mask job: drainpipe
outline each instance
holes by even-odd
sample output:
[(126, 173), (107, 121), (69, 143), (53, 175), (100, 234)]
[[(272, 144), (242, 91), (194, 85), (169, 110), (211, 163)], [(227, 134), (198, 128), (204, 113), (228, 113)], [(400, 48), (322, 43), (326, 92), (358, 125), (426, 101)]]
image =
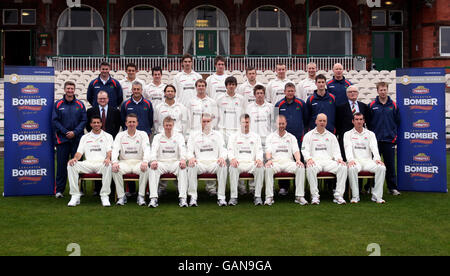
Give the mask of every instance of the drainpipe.
[(107, 58), (109, 58), (110, 50), (110, 24), (109, 20), (110, 6), (110, 0), (107, 0), (107, 35), (107, 42), (106, 47), (107, 49), (106, 54)]
[(306, 29), (306, 40), (307, 48), (306, 52), (307, 58), (307, 63), (309, 63), (309, 55), (310, 51), (309, 38), (309, 0), (306, 0), (306, 18), (307, 22)]

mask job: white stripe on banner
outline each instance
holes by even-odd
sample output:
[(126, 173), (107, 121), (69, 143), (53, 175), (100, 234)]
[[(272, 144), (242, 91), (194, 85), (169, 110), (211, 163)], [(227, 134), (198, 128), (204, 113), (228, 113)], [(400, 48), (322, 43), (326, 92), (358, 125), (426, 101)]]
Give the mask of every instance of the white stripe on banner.
[(8, 82), (12, 84), (23, 83), (27, 83), (31, 82), (36, 83), (54, 83), (56, 77), (52, 76), (48, 76), (30, 75), (24, 75), (12, 74), (10, 75), (5, 75), (4, 78), (5, 82)]
[(397, 77), (396, 82), (399, 84), (407, 85), (413, 83), (446, 83), (445, 76), (413, 76), (413, 77), (405, 75), (406, 76), (403, 76)]

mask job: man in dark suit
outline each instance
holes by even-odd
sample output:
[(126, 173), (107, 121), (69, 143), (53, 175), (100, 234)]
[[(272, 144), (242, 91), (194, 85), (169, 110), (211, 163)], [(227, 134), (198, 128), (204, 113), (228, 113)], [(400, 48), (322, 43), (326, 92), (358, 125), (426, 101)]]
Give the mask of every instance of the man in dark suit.
[[(109, 106), (109, 99), (107, 91), (100, 91), (97, 95), (97, 100), (98, 106), (91, 107), (87, 111), (87, 117), (89, 122), (92, 116), (97, 115), (102, 119), (102, 130), (110, 134), (115, 138), (120, 129), (120, 123), (121, 121), (120, 112), (117, 108)], [(102, 186), (100, 181), (95, 181), (94, 195), (98, 195)], [(86, 124), (86, 129), (89, 133), (91, 130), (90, 124)], [(116, 187), (113, 184), (112, 187)]]
[(358, 113), (358, 112), (364, 115), (364, 118), (367, 118), (366, 121), (369, 121), (369, 110), (367, 105), (361, 101), (357, 101), (358, 96), (359, 92), (357, 87), (352, 85), (347, 88), (346, 93), (348, 101), (342, 105), (336, 107), (336, 127), (338, 139), (342, 154), (345, 161), (346, 161), (345, 152), (343, 145), (343, 138), (346, 131), (352, 130), (354, 126), (352, 122), (353, 118), (353, 114)]

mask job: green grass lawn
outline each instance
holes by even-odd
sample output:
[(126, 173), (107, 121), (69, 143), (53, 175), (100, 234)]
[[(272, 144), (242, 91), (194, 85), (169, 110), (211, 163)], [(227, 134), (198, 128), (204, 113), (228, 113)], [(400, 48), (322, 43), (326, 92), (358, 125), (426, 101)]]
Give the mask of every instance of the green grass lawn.
[[(76, 243), (80, 245), (82, 255), (248, 255), (252, 256), (291, 255), (368, 255), (367, 246), (373, 242), (381, 246), (381, 255), (450, 255), (449, 194), (405, 192), (397, 198), (385, 193), (386, 204), (380, 205), (371, 202), (368, 195), (363, 196), (360, 204), (339, 206), (331, 202), (333, 195), (321, 191), (321, 204), (317, 206), (301, 206), (294, 204), (292, 190), (287, 198), (275, 198), (276, 203), (272, 207), (262, 206), (254, 207), (250, 196), (240, 198), (239, 205), (234, 207), (217, 207), (215, 198), (207, 197), (203, 184), (199, 186), (199, 208), (179, 208), (176, 190), (170, 185), (169, 194), (160, 199), (160, 206), (155, 209), (140, 207), (133, 201), (122, 207), (102, 208), (99, 198), (94, 198), (90, 192), (82, 198), (80, 207), (72, 208), (65, 206), (70, 198), (67, 185), (65, 199), (56, 199), (50, 196), (16, 197), (0, 198), (0, 255), (70, 255), (66, 250), (67, 244)], [(1, 185), (0, 192), (3, 192), (3, 158), (0, 162)]]

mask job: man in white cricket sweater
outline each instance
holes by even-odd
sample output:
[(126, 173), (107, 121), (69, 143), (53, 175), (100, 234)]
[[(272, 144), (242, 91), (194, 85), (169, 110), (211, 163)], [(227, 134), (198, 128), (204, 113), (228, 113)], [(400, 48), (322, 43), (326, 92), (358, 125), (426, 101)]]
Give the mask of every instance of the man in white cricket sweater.
[(274, 105), (278, 102), (285, 97), (285, 85), (290, 82), (291, 82), (286, 76), (286, 66), (287, 65), (280, 63), (276, 65), (276, 78), (272, 80), (267, 84), (266, 89), (266, 100)]
[(216, 72), (213, 74), (207, 77), (206, 81), (207, 83), (207, 95), (211, 98), (215, 100), (221, 95), (225, 94), (227, 90), (225, 84), (225, 79), (230, 76), (226, 74), (225, 73), (225, 64), (226, 60), (225, 58), (221, 56), (217, 56), (214, 61)]
[[(91, 132), (88, 133), (82, 136), (76, 153), (73, 159), (69, 160), (67, 167), (71, 198), (67, 206), (73, 207), (80, 204), (80, 199), (81, 195), (78, 184), (79, 177), (79, 173), (95, 173), (102, 174), (102, 188), (100, 192), (101, 201), (103, 206), (108, 207), (110, 206), (109, 198), (111, 182), (111, 157), (113, 141), (113, 137), (109, 134), (101, 129), (102, 123), (100, 116), (96, 115), (93, 115), (90, 120)], [(82, 161), (79, 161), (84, 154), (86, 160)]]
[(324, 171), (335, 174), (337, 179), (336, 188), (333, 202), (340, 204), (344, 204), (346, 203), (343, 197), (347, 175), (347, 168), (345, 163), (342, 159), (338, 142), (336, 136), (330, 132), (325, 128), (327, 124), (327, 116), (321, 112), (316, 119), (316, 127), (304, 136), (302, 146), (302, 153), (307, 166), (306, 172), (311, 194), (311, 204), (320, 204), (320, 197), (318, 187), (317, 173)]
[(188, 193), (191, 198), (190, 199), (189, 206), (197, 206), (197, 188), (198, 184), (197, 179), (197, 175), (205, 173), (213, 173), (217, 174), (218, 186), (218, 206), (226, 206), (225, 195), (227, 172), (227, 163), (226, 165), (227, 152), (222, 134), (219, 132), (211, 129), (211, 123), (212, 119), (210, 114), (202, 114), (202, 131), (191, 133), (187, 145), (187, 156), (189, 161), (188, 174)]
[(160, 133), (164, 132), (163, 123), (164, 118), (170, 116), (174, 121), (174, 132), (184, 135), (187, 131), (188, 117), (187, 109), (183, 104), (179, 103), (176, 99), (176, 87), (170, 84), (164, 88), (164, 101), (159, 104), (156, 108), (154, 114), (154, 124), (156, 132)]
[[(227, 150), (228, 154), (228, 159), (230, 163), (229, 169), (230, 175), (230, 200), (228, 205), (235, 206), (238, 202), (238, 182), (240, 173), (246, 172), (254, 175), (254, 177), (257, 189), (261, 191), (263, 183), (264, 174), (263, 157), (263, 151), (261, 141), (259, 135), (250, 131), (250, 118), (248, 114), (243, 114), (240, 119), (241, 125), (241, 131), (231, 136), (229, 141)], [(257, 197), (255, 194), (255, 205), (256, 203), (256, 198), (261, 198), (260, 193)]]
[(306, 102), (307, 98), (313, 95), (315, 90), (317, 90), (316, 82), (315, 77), (316, 77), (317, 67), (315, 63), (312, 62), (307, 65), (307, 75), (305, 79), (299, 82), (299, 83), (296, 87), (296, 92), (295, 96), (300, 99)]
[(137, 70), (137, 66), (133, 63), (128, 63), (126, 66), (126, 71), (127, 75), (124, 79), (119, 81), (120, 85), (122, 86), (123, 94), (123, 101), (127, 100), (131, 97), (133, 93), (132, 88), (132, 84), (136, 81), (142, 84), (142, 87), (145, 87), (145, 81), (136, 77)]
[(196, 72), (192, 69), (193, 61), (193, 57), (189, 54), (185, 54), (182, 58), (183, 71), (178, 73), (175, 77), (173, 83), (176, 88), (177, 93), (176, 96), (177, 101), (186, 106), (192, 98), (196, 95), (195, 87), (195, 83), (198, 79), (202, 79), (202, 76)]
[[(264, 204), (271, 206), (274, 202), (273, 197), (274, 175), (275, 173), (284, 172), (295, 174), (295, 181), (296, 189), (295, 193), (296, 197), (295, 202), (304, 205), (308, 203), (304, 200), (304, 190), (305, 170), (304, 165), (301, 161), (301, 155), (297, 140), (294, 135), (291, 134), (286, 131), (287, 121), (284, 115), (278, 115), (277, 122), (278, 130), (269, 135), (266, 140), (266, 157), (267, 161), (265, 167), (265, 181), (266, 185), (265, 194), (266, 198)], [(255, 191), (255, 196), (261, 194), (261, 189)]]
[(348, 177), (352, 192), (352, 196), (351, 203), (356, 203), (360, 202), (358, 180), (358, 173), (361, 171), (367, 171), (375, 173), (375, 186), (372, 192), (372, 201), (379, 203), (386, 203), (383, 199), (383, 187), (385, 179), (386, 168), (381, 159), (378, 149), (378, 143), (375, 134), (363, 127), (365, 122), (364, 115), (358, 112), (354, 114), (352, 122), (355, 128), (344, 133), (344, 145), (348, 168)]
[(172, 173), (176, 175), (178, 180), (179, 202), (179, 207), (187, 207), (187, 185), (186, 152), (185, 140), (182, 135), (174, 131), (174, 119), (169, 116), (166, 116), (163, 121), (164, 132), (157, 134), (154, 138), (152, 144), (150, 158), (149, 186), (150, 196), (150, 200), (149, 207), (158, 207), (158, 186), (161, 174)]
[(138, 123), (137, 116), (133, 113), (127, 115), (125, 122), (127, 130), (118, 133), (114, 141), (112, 155), (112, 164), (113, 179), (115, 183), (118, 198), (117, 205), (123, 205), (127, 203), (127, 200), (125, 194), (123, 176), (124, 174), (133, 173), (139, 175), (139, 191), (137, 199), (138, 206), (142, 206), (146, 205), (145, 198), (145, 191), (148, 181), (148, 163), (150, 159), (150, 145), (148, 136), (146, 132), (137, 130)]
[(255, 102), (254, 87), (257, 85), (263, 85), (262, 83), (258, 82), (257, 82), (256, 78), (257, 74), (256, 69), (253, 67), (249, 67), (247, 68), (246, 69), (246, 81), (241, 84), (237, 87), (236, 92), (237, 93), (244, 97), (244, 98), (246, 105), (248, 105), (254, 102)]
[(217, 126), (218, 114), (217, 102), (213, 99), (207, 96), (206, 91), (207, 84), (205, 80), (200, 79), (196, 81), (195, 85), (197, 93), (196, 97), (190, 100), (189, 104), (186, 106), (188, 114), (188, 133), (202, 130), (201, 119), (202, 114), (205, 113), (211, 114), (213, 118), (211, 127), (215, 130)]

